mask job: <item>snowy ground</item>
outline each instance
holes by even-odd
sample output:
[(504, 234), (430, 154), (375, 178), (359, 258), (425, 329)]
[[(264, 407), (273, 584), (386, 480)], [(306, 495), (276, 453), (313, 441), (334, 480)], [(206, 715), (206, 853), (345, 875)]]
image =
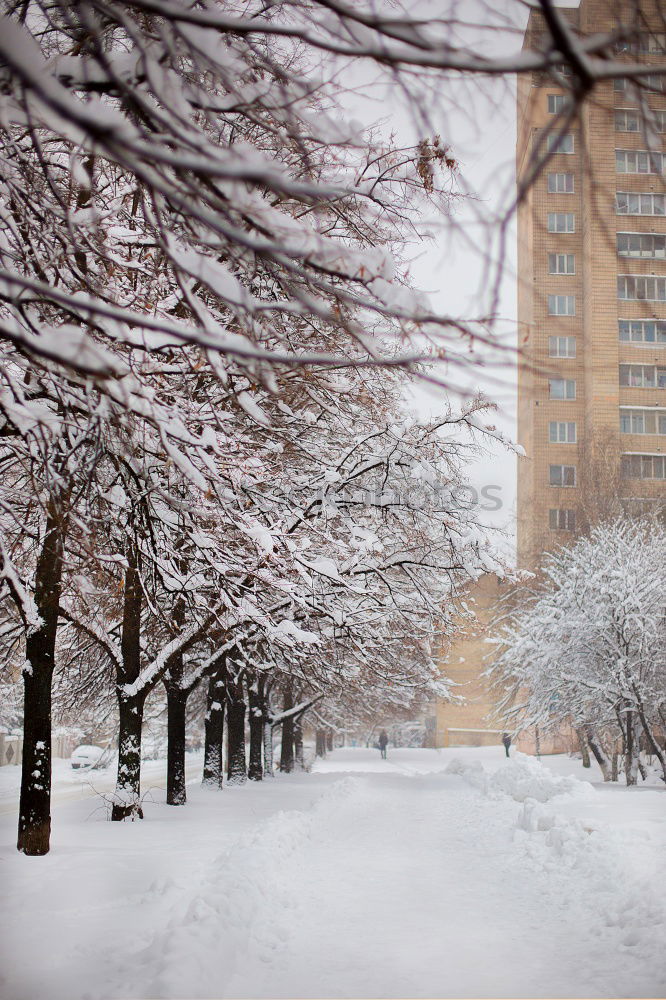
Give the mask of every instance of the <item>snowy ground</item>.
[[(203, 790), (198, 785), (199, 760), (191, 759), (187, 808), (173, 808), (163, 804), (163, 764), (149, 764), (153, 786), (142, 824), (107, 824), (98, 798), (70, 772), (56, 774), (52, 852), (46, 858), (28, 859), (15, 853), (15, 809), (5, 786), (0, 817), (0, 879), (5, 890), (0, 920), (0, 995), (8, 1000), (96, 1000), (109, 997), (664, 997), (666, 905), (666, 794), (662, 788), (604, 787), (578, 781), (591, 774), (566, 758), (544, 758), (544, 764), (520, 756), (506, 764), (502, 750), (389, 750), (389, 760), (365, 749), (339, 750), (320, 763), (315, 774), (279, 778), (239, 789)], [(0, 775), (6, 787), (17, 775)]]

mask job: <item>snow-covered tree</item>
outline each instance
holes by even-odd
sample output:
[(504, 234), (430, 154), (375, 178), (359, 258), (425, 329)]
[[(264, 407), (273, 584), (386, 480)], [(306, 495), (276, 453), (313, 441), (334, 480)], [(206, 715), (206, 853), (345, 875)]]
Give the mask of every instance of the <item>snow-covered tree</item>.
[(621, 519), (595, 526), (588, 536), (546, 558), (543, 583), (530, 597), (517, 592), (514, 612), (497, 637), (501, 652), (491, 670), (506, 689), (505, 708), (513, 716), (517, 728), (535, 725), (546, 728), (566, 721), (583, 731), (607, 781), (611, 773), (602, 734), (607, 733), (622, 740), (627, 785), (637, 782), (641, 736), (649, 752), (657, 757), (666, 776), (664, 736), (666, 717), (666, 532), (659, 524)]

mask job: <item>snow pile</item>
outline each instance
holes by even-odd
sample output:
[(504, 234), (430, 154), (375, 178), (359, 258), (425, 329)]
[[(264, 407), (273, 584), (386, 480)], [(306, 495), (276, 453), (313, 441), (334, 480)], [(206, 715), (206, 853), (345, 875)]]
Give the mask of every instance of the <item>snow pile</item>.
[(489, 777), (480, 761), (476, 760), (463, 760), (459, 758), (454, 758), (446, 768), (444, 773), (458, 775), (469, 784), (487, 794), (489, 790)]
[[(655, 982), (666, 983), (666, 964), (663, 953), (663, 929), (666, 924), (666, 905), (660, 893), (664, 871), (662, 835), (650, 827), (637, 825), (617, 826), (605, 819), (597, 822), (558, 812), (558, 808), (571, 812), (573, 803), (588, 798), (595, 800), (599, 794), (590, 784), (571, 776), (558, 776), (534, 758), (517, 754), (493, 773), (486, 772), (479, 761), (454, 759), (446, 770), (459, 776), (490, 800), (514, 800), (520, 806), (514, 819), (513, 844), (522, 857), (521, 867), (525, 878), (542, 885), (544, 895), (568, 913), (570, 920), (582, 927), (592, 911), (598, 916), (599, 927), (589, 943), (591, 960), (612, 942), (613, 949), (638, 963), (643, 970), (649, 970)], [(626, 809), (626, 802), (618, 803), (618, 814)], [(572, 883), (576, 888), (575, 896), (571, 894)]]
[(521, 803), (529, 799), (544, 803), (558, 796), (584, 796), (593, 791), (592, 786), (571, 776), (558, 776), (547, 769), (535, 758), (518, 753), (493, 773), (487, 773), (480, 761), (455, 758), (446, 769), (446, 773), (456, 774), (460, 776), (469, 784), (479, 789), (491, 797), (505, 795)]
[[(305, 918), (296, 888), (300, 857), (307, 842), (334, 818), (342, 802), (355, 794), (359, 779), (347, 778), (333, 784), (310, 811), (280, 811), (251, 830), (216, 859), (197, 889), (184, 889), (170, 880), (155, 882), (147, 896), (173, 897), (166, 926), (157, 931), (149, 945), (133, 957), (131, 974), (106, 987), (103, 997), (147, 996), (161, 998), (192, 996), (206, 998), (234, 995), (233, 983), (249, 969), (262, 964), (278, 970), (289, 953), (289, 940)], [(136, 981), (137, 969), (142, 981)]]
[(559, 776), (548, 770), (536, 758), (521, 754), (517, 754), (492, 776), (491, 786), (494, 791), (501, 792), (519, 802), (525, 802), (528, 798), (543, 803), (561, 795), (571, 795), (584, 796), (593, 792), (592, 786), (571, 776)]

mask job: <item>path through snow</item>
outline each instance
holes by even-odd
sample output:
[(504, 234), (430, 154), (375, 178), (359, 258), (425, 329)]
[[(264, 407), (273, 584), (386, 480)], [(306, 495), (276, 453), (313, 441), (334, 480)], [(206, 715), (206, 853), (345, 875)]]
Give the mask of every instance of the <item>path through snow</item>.
[[(664, 908), (657, 891), (664, 874), (664, 796), (660, 789), (610, 798), (605, 816), (599, 816), (599, 798), (607, 792), (555, 774), (527, 757), (502, 764), (497, 753), (397, 751), (381, 765), (371, 750), (337, 751), (316, 774), (266, 782), (266, 788), (227, 789), (222, 795), (197, 789), (187, 811), (155, 806), (156, 818), (120, 829), (92, 821), (81, 828), (93, 843), (83, 848), (80, 868), (91, 875), (90, 891), (74, 888), (75, 907), (84, 925), (76, 935), (69, 898), (61, 897), (77, 867), (66, 849), (68, 834), (47, 859), (19, 859), (2, 852), (17, 889), (29, 887), (26, 916), (1, 934), (13, 958), (4, 994), (18, 1000), (32, 1000), (38, 991), (54, 1000), (98, 1000), (109, 997), (627, 997), (664, 995)], [(16, 964), (32, 921), (33, 930), (56, 938), (45, 960), (31, 956), (30, 973)], [(50, 876), (44, 887), (33, 880), (41, 863)], [(106, 884), (101, 872), (115, 871), (121, 883)]]

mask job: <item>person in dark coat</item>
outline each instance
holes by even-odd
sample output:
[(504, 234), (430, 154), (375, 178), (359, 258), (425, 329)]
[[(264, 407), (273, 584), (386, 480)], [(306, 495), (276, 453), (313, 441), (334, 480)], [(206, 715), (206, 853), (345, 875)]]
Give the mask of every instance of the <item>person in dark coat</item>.
[(388, 737), (384, 729), (379, 734), (378, 744), (382, 758), (386, 760), (386, 749), (388, 742)]
[(505, 732), (502, 737), (502, 742), (504, 746), (505, 750), (506, 757), (510, 756), (509, 750), (511, 745), (511, 736)]

